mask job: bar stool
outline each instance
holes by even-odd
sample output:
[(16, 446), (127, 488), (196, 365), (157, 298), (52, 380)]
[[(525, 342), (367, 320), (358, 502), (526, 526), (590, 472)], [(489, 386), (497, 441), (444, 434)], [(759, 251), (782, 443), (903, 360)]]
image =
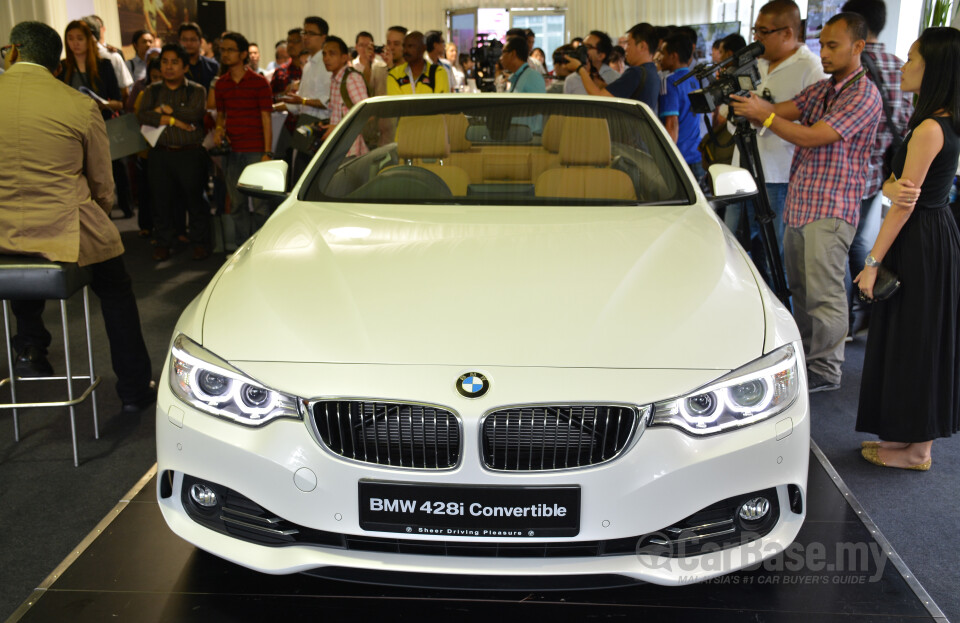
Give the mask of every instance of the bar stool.
[[(0, 409), (12, 409), (16, 442), (20, 440), (18, 416), (17, 409), (69, 407), (74, 461), (74, 467), (78, 466), (78, 452), (75, 413), (75, 407), (90, 397), (92, 402), (95, 439), (99, 439), (96, 396), (95, 391), (101, 380), (94, 372), (90, 323), (88, 286), (92, 280), (92, 271), (75, 263), (65, 263), (55, 262), (39, 257), (15, 255), (0, 255), (0, 297), (2, 301), (9, 376), (0, 381), (0, 387), (9, 384), (11, 403), (0, 403)], [(11, 313), (10, 300), (27, 300), (32, 299), (59, 300), (62, 319), (66, 376), (20, 378), (14, 372), (14, 353), (11, 341), (10, 317)], [(72, 296), (82, 289), (89, 375), (74, 375), (72, 369), (66, 300)], [(18, 402), (16, 394), (17, 386), (22, 381), (66, 381), (67, 400), (36, 402)], [(75, 396), (73, 382), (78, 380), (88, 381), (80, 396)]]

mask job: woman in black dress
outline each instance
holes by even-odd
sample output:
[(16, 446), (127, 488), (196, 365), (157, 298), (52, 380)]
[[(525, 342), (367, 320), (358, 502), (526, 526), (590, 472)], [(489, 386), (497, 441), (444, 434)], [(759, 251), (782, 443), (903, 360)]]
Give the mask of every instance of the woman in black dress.
[(877, 434), (883, 441), (863, 441), (862, 456), (875, 465), (920, 470), (930, 469), (932, 440), (960, 432), (960, 274), (960, 233), (948, 205), (949, 190), (956, 174), (960, 147), (960, 33), (952, 28), (929, 28), (911, 47), (907, 63), (902, 67), (901, 90), (920, 94), (909, 126), (910, 132), (893, 160), (893, 175), (884, 183), (883, 192), (893, 203), (862, 272), (855, 278), (862, 293), (871, 298), (880, 261), (898, 276), (903, 285), (890, 299), (874, 304), (865, 355), (856, 430)]

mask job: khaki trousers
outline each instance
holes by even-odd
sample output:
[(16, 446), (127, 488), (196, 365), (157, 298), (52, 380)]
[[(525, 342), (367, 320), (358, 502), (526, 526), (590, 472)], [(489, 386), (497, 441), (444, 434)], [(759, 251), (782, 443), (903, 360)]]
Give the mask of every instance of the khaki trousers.
[(792, 295), (794, 315), (802, 338), (808, 369), (832, 383), (839, 383), (844, 355), (844, 342), (848, 328), (848, 303), (844, 282), (847, 257), (856, 229), (844, 220), (836, 218), (827, 218), (815, 221), (798, 228), (787, 227), (784, 236), (784, 256), (786, 272)]

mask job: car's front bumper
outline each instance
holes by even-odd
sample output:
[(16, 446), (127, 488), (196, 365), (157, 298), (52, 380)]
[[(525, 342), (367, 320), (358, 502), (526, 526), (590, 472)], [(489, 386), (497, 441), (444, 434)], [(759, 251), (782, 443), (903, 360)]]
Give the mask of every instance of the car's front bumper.
[[(321, 446), (308, 421), (278, 420), (260, 428), (246, 428), (195, 410), (172, 396), (165, 371), (158, 400), (157, 429), (160, 506), (167, 523), (180, 537), (222, 558), (267, 573), (291, 573), (332, 567), (414, 573), (532, 576), (612, 574), (666, 585), (702, 580), (754, 564), (785, 549), (795, 539), (804, 517), (809, 439), (809, 406), (805, 390), (789, 409), (770, 419), (740, 430), (697, 439), (672, 428), (650, 427), (617, 460), (583, 469), (539, 472), (496, 472), (481, 466), (478, 422), (485, 411), (504, 404), (545, 403), (548, 387), (534, 381), (542, 370), (489, 370), (501, 392), (473, 401), (446, 395), (429, 402), (449, 405), (463, 420), (462, 458), (455, 469), (435, 471), (391, 468), (343, 460)], [(417, 554), (300, 544), (262, 545), (206, 527), (189, 516), (182, 502), (181, 487), (185, 474), (231, 489), (294, 525), (330, 534), (377, 539), (493, 544), (499, 539), (364, 531), (360, 526), (358, 486), (360, 479), (408, 483), (501, 486), (579, 486), (581, 494), (580, 534), (566, 538), (511, 538), (508, 544), (581, 543), (608, 542), (658, 533), (718, 501), (775, 487), (780, 517), (759, 539), (725, 549), (678, 558), (633, 551), (612, 555), (540, 557)], [(552, 391), (578, 395), (581, 401), (627, 402), (627, 394), (650, 395), (673, 387), (689, 389), (707, 380), (685, 371), (614, 371), (550, 370)], [(376, 366), (352, 366), (338, 373), (339, 366), (284, 364), (291, 385), (320, 377), (340, 395), (370, 395), (361, 389), (370, 378), (385, 379), (380, 394), (406, 400), (439, 394), (424, 386), (422, 367), (394, 367), (386, 378)], [(452, 381), (463, 371), (438, 365), (428, 376)], [(263, 364), (255, 376), (263, 379), (276, 364)], [(790, 486), (800, 490), (800, 508), (787, 490)], [(253, 363), (244, 370), (255, 373)]]

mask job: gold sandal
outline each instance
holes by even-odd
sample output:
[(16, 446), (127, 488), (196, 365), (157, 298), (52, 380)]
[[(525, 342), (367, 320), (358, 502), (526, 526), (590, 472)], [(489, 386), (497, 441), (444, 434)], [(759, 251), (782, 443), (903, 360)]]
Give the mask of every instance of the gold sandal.
[(861, 454), (865, 460), (875, 465), (883, 467), (895, 467), (901, 469), (920, 471), (928, 471), (932, 464), (932, 458), (921, 464), (907, 467), (902, 467), (887, 465), (879, 456), (879, 446), (866, 446), (861, 450)]

